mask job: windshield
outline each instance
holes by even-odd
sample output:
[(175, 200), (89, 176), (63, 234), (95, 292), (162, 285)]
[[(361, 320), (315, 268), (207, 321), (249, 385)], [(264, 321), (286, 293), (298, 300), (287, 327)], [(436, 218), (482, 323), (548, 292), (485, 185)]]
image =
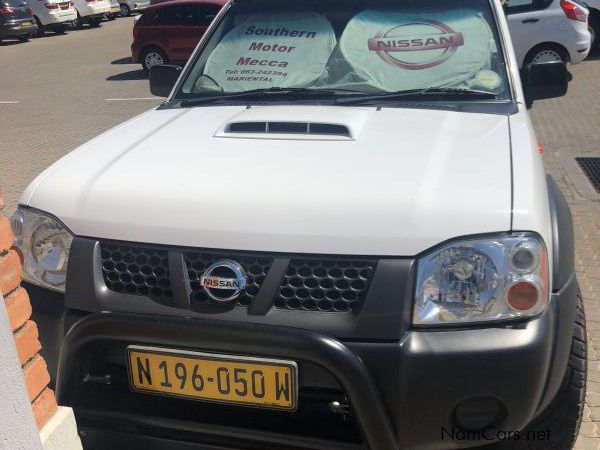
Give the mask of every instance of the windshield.
[[(425, 94), (425, 90), (436, 90), (436, 94), (472, 92), (496, 100), (510, 99), (504, 61), (493, 14), (488, 0), (463, 0), (459, 3), (446, 0), (302, 0), (239, 0), (232, 5), (192, 65), (176, 98), (191, 99), (266, 90), (296, 90), (304, 96), (314, 96), (317, 92), (344, 95), (371, 95), (379, 100), (391, 93), (409, 92), (414, 95)], [(455, 96), (460, 101), (481, 101), (481, 96)]]

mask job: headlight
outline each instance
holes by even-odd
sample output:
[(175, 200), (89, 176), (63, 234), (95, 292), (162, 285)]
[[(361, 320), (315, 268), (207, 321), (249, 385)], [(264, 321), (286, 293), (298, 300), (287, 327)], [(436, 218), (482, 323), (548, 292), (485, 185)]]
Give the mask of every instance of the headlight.
[(449, 244), (418, 260), (418, 271), (413, 323), (417, 325), (437, 325), (506, 320), (534, 316), (542, 312), (548, 301), (548, 260), (547, 251), (542, 239), (530, 233), (496, 238), (477, 239)]
[(68, 260), (73, 237), (69, 230), (61, 223), (53, 217), (32, 209), (19, 207), (11, 218), (11, 222), (15, 239), (15, 245), (22, 254), (23, 264), (23, 276), (27, 281), (40, 286), (64, 292), (66, 279)]

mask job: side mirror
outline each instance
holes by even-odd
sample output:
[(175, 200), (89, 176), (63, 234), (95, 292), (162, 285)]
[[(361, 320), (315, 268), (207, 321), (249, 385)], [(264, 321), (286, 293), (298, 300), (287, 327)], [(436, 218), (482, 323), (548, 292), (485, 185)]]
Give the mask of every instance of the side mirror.
[(565, 95), (568, 90), (568, 85), (570, 78), (565, 62), (554, 61), (550, 62), (531, 63), (525, 68), (524, 75), (524, 86), (526, 101), (528, 105), (537, 100), (560, 97)]
[(150, 90), (153, 95), (163, 97), (167, 97), (170, 93), (181, 73), (182, 69), (180, 66), (172, 65), (156, 65), (151, 67), (149, 76)]

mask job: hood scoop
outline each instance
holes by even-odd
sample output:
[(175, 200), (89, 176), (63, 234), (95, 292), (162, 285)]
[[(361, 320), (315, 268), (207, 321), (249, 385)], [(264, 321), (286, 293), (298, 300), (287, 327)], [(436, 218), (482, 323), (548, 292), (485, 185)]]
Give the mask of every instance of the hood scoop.
[(272, 122), (233, 122), (227, 125), (224, 131), (227, 134), (267, 134), (290, 135), (304, 135), (326, 137), (338, 137), (350, 139), (352, 137), (349, 128), (344, 125), (328, 123), (294, 122), (288, 122), (274, 121)]
[(282, 106), (272, 106), (254, 107), (237, 114), (221, 125), (214, 137), (223, 138), (252, 139), (352, 141), (357, 139), (368, 117), (367, 110), (356, 108), (330, 107), (326, 106), (315, 107), (298, 105), (294, 107)]

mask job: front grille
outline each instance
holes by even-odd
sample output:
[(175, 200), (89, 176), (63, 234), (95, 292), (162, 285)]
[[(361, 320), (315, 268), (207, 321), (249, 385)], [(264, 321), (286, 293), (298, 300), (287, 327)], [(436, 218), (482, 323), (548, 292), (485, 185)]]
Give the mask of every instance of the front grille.
[[(200, 279), (208, 267), (220, 260), (232, 260), (238, 262), (244, 269), (247, 275), (246, 289), (235, 299), (235, 306), (250, 307), (259, 293), (275, 259), (287, 261), (287, 269), (281, 265), (281, 280), (273, 280), (277, 285), (271, 284), (272, 307), (282, 310), (313, 311), (339, 313), (357, 311), (364, 302), (377, 263), (376, 259), (349, 257), (302, 257), (259, 253), (194, 250), (159, 247), (142, 244), (126, 244), (111, 242), (101, 242), (101, 260), (104, 282), (109, 290), (120, 293), (147, 297), (162, 304), (173, 304), (178, 303), (174, 297), (175, 284), (182, 288), (179, 292), (189, 291), (189, 308), (198, 309), (216, 304), (200, 285)], [(169, 252), (176, 252), (179, 256), (173, 260), (183, 261), (180, 273), (187, 273), (187, 280), (183, 275), (176, 279), (169, 271)]]
[(344, 312), (355, 309), (362, 304), (367, 291), (370, 280), (376, 264), (375, 260), (346, 260), (292, 259), (279, 289), (278, 295), (274, 302), (275, 307), (293, 310), (317, 310), (329, 312)]
[(168, 251), (156, 248), (113, 244), (101, 244), (101, 259), (103, 275), (106, 286), (111, 290), (116, 292), (149, 297), (162, 302), (169, 302), (173, 300), (168, 260)]
[(239, 263), (244, 269), (247, 275), (247, 281), (246, 288), (236, 300), (236, 305), (246, 307), (250, 305), (258, 293), (272, 263), (272, 258), (259, 256), (243, 256), (239, 254), (230, 254), (203, 252), (185, 252), (184, 256), (190, 282), (191, 292), (190, 299), (192, 303), (192, 308), (210, 302), (210, 299), (200, 284), (200, 279), (204, 271), (210, 266), (216, 262), (222, 260), (233, 260)]

